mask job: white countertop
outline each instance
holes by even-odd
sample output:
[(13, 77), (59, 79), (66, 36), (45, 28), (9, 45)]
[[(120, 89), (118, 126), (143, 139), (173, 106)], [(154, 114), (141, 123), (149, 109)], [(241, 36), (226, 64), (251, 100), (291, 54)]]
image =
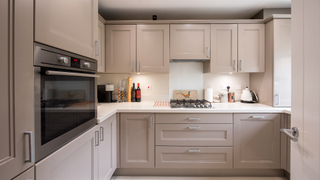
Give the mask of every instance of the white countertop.
[(238, 102), (234, 103), (213, 103), (213, 108), (181, 108), (159, 107), (153, 107), (154, 102), (148, 101), (146, 102), (137, 102), (131, 103), (133, 102), (117, 103), (98, 103), (98, 113), (97, 122), (100, 123), (118, 112), (126, 112), (149, 113), (284, 113), (291, 114), (291, 108), (275, 108), (261, 104), (247, 104)]

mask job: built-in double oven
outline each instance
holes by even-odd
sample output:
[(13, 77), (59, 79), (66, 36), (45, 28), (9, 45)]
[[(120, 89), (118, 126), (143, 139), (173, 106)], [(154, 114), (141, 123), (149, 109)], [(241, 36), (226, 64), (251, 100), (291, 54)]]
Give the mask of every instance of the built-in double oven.
[(34, 75), (35, 119), (35, 158), (36, 162), (42, 159), (62, 146), (78, 136), (96, 124), (97, 109), (96, 86), (96, 76), (97, 64), (96, 60), (77, 55), (41, 44), (34, 43)]

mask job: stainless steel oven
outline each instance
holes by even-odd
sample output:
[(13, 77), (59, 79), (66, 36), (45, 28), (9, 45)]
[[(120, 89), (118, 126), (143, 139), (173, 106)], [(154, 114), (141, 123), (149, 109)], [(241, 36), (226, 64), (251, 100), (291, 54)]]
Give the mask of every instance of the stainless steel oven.
[(34, 69), (35, 109), (35, 160), (38, 161), (56, 150), (68, 142), (81, 134), (96, 124), (97, 109), (96, 86), (96, 76), (97, 64), (96, 60), (81, 56), (40, 44), (34, 43)]

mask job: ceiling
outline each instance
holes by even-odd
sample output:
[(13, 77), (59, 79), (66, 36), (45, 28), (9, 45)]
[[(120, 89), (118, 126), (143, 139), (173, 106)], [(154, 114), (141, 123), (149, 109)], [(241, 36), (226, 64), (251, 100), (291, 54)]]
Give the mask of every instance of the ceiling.
[(291, 8), (291, 0), (99, 0), (99, 14), (103, 16), (107, 20), (152, 20), (152, 15), (157, 15), (159, 20), (167, 20), (196, 19), (249, 19), (262, 9), (269, 8)]

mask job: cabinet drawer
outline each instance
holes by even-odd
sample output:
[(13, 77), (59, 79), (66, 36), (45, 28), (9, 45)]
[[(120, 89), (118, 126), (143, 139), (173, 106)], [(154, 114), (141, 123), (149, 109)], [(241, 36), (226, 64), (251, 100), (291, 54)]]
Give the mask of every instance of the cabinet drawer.
[(233, 119), (232, 114), (197, 114), (191, 113), (189, 114), (156, 114), (156, 123), (233, 123)]
[(232, 162), (233, 156), (232, 158), (233, 147), (164, 147), (156, 146), (156, 168), (180, 168), (203, 169), (227, 169), (232, 168)]
[(233, 124), (156, 124), (156, 145), (164, 145), (185, 146), (233, 146)]

